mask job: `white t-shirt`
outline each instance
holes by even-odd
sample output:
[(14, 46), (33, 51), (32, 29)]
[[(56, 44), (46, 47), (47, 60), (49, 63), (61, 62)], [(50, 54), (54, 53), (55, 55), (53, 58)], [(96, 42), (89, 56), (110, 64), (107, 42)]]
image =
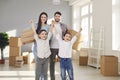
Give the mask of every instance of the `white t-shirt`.
[[(53, 29), (53, 33), (52, 31), (53, 34), (51, 40), (51, 42), (50, 47), (56, 49), (60, 48), (59, 47), (58, 40), (56, 39), (56, 35), (54, 27)], [(58, 23), (54, 25), (61, 37), (62, 37), (62, 30), (60, 24), (61, 23)]]
[(51, 32), (48, 33), (48, 38), (45, 40), (40, 39), (37, 34), (35, 35), (34, 36), (35, 39), (37, 44), (37, 56), (40, 58), (48, 58), (49, 57), (51, 53), (49, 43), (49, 41), (51, 37)]
[(58, 55), (62, 58), (72, 58), (72, 47), (74, 42), (76, 41), (77, 37), (75, 36), (74, 36), (71, 41), (67, 41), (67, 42), (63, 40), (62, 39), (58, 33), (56, 36), (58, 40), (59, 46), (59, 51)]

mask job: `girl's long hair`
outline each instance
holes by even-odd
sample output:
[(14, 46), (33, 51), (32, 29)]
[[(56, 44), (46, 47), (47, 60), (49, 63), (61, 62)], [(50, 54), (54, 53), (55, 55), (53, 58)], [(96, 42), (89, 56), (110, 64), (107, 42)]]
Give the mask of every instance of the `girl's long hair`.
[[(39, 17), (38, 24), (36, 31), (37, 35), (41, 29), (42, 24), (41, 20), (41, 16), (43, 15), (46, 15), (47, 18), (48, 16), (46, 12), (42, 12)], [(47, 19), (45, 23), (46, 25), (47, 23)]]

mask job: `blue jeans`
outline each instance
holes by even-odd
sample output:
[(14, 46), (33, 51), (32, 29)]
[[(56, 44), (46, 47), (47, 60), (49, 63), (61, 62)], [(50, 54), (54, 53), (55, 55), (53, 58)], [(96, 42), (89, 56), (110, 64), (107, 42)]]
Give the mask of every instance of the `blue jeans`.
[(73, 73), (72, 59), (70, 58), (60, 58), (60, 62), (61, 76), (62, 80), (66, 80), (66, 70), (68, 74), (70, 80), (74, 80)]

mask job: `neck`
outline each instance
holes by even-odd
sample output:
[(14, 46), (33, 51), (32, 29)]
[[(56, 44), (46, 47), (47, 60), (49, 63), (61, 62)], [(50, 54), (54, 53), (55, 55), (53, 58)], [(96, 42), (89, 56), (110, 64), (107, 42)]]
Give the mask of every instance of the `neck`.
[(54, 23), (59, 24), (61, 22), (56, 22)]
[(42, 26), (45, 26), (47, 24), (43, 23), (42, 22)]

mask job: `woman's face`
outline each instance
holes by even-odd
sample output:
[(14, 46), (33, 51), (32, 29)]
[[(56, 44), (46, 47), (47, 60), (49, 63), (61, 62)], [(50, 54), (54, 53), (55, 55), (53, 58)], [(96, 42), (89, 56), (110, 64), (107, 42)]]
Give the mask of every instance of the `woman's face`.
[(47, 21), (47, 17), (44, 13), (42, 16), (41, 14), (41, 22), (44, 23)]

